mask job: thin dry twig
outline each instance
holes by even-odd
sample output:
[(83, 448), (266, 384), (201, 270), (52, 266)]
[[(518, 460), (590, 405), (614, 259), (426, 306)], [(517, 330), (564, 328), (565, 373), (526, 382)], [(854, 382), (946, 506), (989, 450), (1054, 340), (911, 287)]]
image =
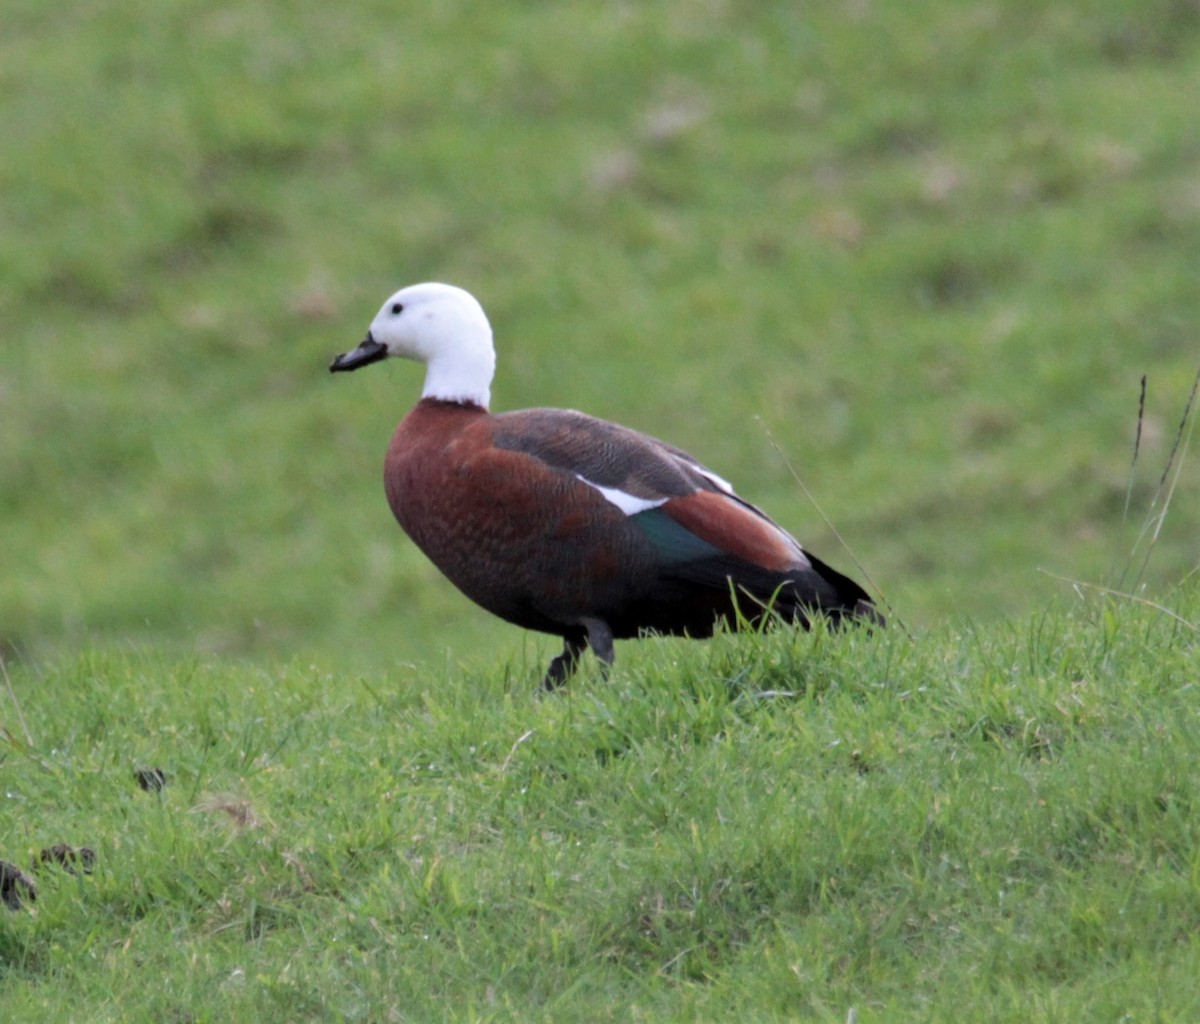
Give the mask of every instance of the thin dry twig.
[(4, 656), (0, 652), (0, 673), (4, 678), (6, 687), (27, 746), (33, 748), (33, 740), (24, 717), (22, 710), (9, 674)]
[(513, 760), (520, 745), (529, 739), (534, 733), (534, 729), (529, 729), (516, 739), (512, 745), (509, 753), (500, 767), (500, 772), (503, 773), (507, 771), (510, 765)]
[(223, 793), (209, 795), (200, 801), (191, 809), (191, 813), (196, 814), (202, 813), (215, 815), (220, 814), (226, 822), (237, 830), (254, 829), (258, 828), (261, 822), (258, 814), (249, 799), (232, 794)]
[(1160, 612), (1192, 631), (1200, 634), (1200, 626), (1188, 620), (1171, 609), (1161, 604), (1139, 595), (1125, 592), (1101, 585), (1078, 580), (1064, 576), (1039, 568), (1038, 572), (1062, 582), (1068, 583), (1077, 588), (1084, 588), (1141, 604)]
[[(1171, 450), (1151, 503), (1150, 515), (1139, 539), (1138, 544), (1152, 524), (1153, 530), (1135, 582), (1134, 590), (1141, 586), (1150, 559), (1161, 532), (1177, 484), (1181, 474), (1195, 421), (1192, 414), (1200, 385), (1200, 371), (1197, 371)], [(1155, 515), (1153, 511), (1162, 495), (1170, 475), (1171, 481), (1160, 511)], [(1171, 477), (1173, 467), (1175, 471)]]
[(759, 421), (769, 443), (782, 460), (785, 467), (797, 485), (857, 568), (880, 599), (888, 613), (889, 621), (893, 622), (907, 635), (911, 636), (877, 583), (855, 554), (796, 471), (788, 457), (774, 437), (770, 429), (760, 417)]
[[(1147, 389), (1147, 374), (1141, 375), (1137, 418), (1132, 458), (1130, 464), (1122, 518), (1122, 529), (1127, 525), (1135, 479), (1135, 474), (1144, 424), (1145, 404)], [(1132, 554), (1120, 575), (1117, 586), (1122, 587), (1132, 565)], [(1121, 540), (1114, 555), (1113, 569), (1110, 573), (1110, 578), (1115, 575), (1117, 562), (1121, 559)]]
[(1143, 374), (1140, 380), (1140, 388), (1136, 428), (1129, 477), (1124, 505), (1122, 523), (1127, 523), (1132, 494), (1134, 479), (1134, 471), (1138, 459), (1143, 430), (1147, 384), (1147, 375)]

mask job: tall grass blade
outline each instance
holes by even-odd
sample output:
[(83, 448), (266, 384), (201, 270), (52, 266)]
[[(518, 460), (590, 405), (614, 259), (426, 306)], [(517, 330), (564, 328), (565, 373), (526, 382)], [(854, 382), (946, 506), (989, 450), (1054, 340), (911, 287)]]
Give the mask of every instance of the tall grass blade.
[(1126, 494), (1124, 504), (1122, 522), (1123, 526), (1127, 521), (1131, 501), (1134, 479), (1134, 473), (1140, 451), (1140, 444), (1143, 432), (1147, 382), (1147, 377), (1144, 373), (1140, 379), (1140, 386), (1138, 408), (1134, 443)]
[[(1147, 386), (1147, 375), (1143, 374), (1140, 379), (1139, 400), (1132, 457), (1130, 463), (1122, 516), (1120, 538), (1124, 537), (1124, 531), (1127, 526), (1143, 429)], [(1132, 557), (1126, 563), (1117, 584), (1118, 588), (1123, 587), (1132, 563)], [(1116, 563), (1119, 559), (1122, 540), (1118, 538), (1117, 551), (1114, 555), (1114, 565), (1110, 577), (1115, 573)]]
[[(1200, 370), (1198, 370), (1182, 415), (1171, 450), (1151, 503), (1150, 513), (1138, 543), (1150, 528), (1150, 538), (1132, 590), (1141, 588), (1145, 573), (1164, 524), (1181, 473), (1194, 424), (1193, 410), (1200, 385)], [(1161, 512), (1153, 513), (1161, 497), (1163, 498)], [(1170, 476), (1169, 487), (1167, 482)]]
[(3, 654), (0, 654), (0, 672), (3, 676), (12, 705), (27, 746), (33, 748), (33, 740), (11, 680)]

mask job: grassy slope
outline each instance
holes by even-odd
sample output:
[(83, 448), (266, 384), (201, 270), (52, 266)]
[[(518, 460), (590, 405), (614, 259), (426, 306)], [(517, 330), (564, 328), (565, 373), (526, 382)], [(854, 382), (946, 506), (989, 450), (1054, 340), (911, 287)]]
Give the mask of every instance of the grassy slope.
[[(1152, 379), (1133, 521), (1140, 524), (1196, 368), (1200, 14), (1188, 0), (1004, 4), (453, 4), (397, 18), (394, 6), (13, 3), (0, 34), (0, 318), (0, 648), (37, 656), (12, 670), (26, 725), (5, 701), (3, 857), (23, 862), (57, 840), (96, 847), (99, 865), (88, 880), (44, 872), (38, 910), (0, 919), (0, 1019), (175, 1020), (665, 1018), (961, 1019), (964, 1005), (996, 1020), (1196, 1019), (1195, 634), (1164, 615), (1126, 605), (1032, 614), (1058, 588), (1036, 566), (1100, 581), (1135, 539), (1121, 519), (1139, 374)], [(503, 347), (497, 405), (572, 404), (662, 434), (700, 454), (835, 563), (845, 564), (755, 422), (760, 416), (910, 621), (1019, 612), (1016, 620), (865, 639), (785, 636), (699, 646), (625, 645), (612, 683), (585, 680), (553, 701), (531, 694), (546, 646), (489, 622), (443, 585), (390, 524), (376, 477), (386, 434), (419, 385), (411, 366), (332, 380), (323, 372), (393, 286), (430, 275), (469, 285), (489, 306)], [(1172, 581), (1195, 565), (1196, 475), (1187, 463), (1150, 575)], [(133, 787), (133, 767), (162, 765), (172, 781), (159, 797)], [(86, 637), (140, 652), (62, 656)], [(474, 668), (433, 668), (448, 644)]]
[[(554, 698), (533, 693), (524, 665), (502, 665), (467, 678), (331, 676), (308, 668), (165, 661), (146, 655), (95, 655), (15, 678), (33, 747), (10, 741), (4, 759), (8, 827), (1, 856), (24, 863), (54, 841), (94, 847), (98, 866), (87, 878), (44, 869), (35, 912), (3, 912), (0, 928), (0, 1019), (69, 1021), (798, 1020), (932, 1021), (1195, 1020), (1199, 1014), (1200, 846), (1196, 629), (1146, 607), (1100, 602), (1022, 622), (921, 635), (720, 637), (709, 645), (638, 644), (607, 684), (588, 676)], [(170, 781), (160, 794), (140, 792), (131, 774), (137, 766), (162, 768)], [(1178, 595), (1178, 610), (1195, 624), (1200, 608), (1196, 593)]]
[[(391, 5), (212, 5), (193, 2), (49, 5), (9, 3), (1, 36), (0, 309), (6, 332), (0, 370), (0, 646), (39, 656), (90, 637), (256, 657), (304, 656), (327, 668), (517, 649), (521, 641), (459, 600), (396, 532), (379, 493), (379, 459), (390, 428), (419, 388), (413, 367), (390, 367), (335, 381), (323, 372), (329, 355), (355, 342), (380, 300), (397, 284), (433, 276), (469, 285), (492, 311), (502, 350), (497, 405), (575, 405), (661, 434), (697, 452), (836, 564), (849, 565), (766, 441), (760, 417), (906, 617), (922, 623), (954, 610), (982, 616), (1040, 606), (1057, 589), (1036, 567), (1099, 580), (1134, 536), (1120, 525), (1139, 374), (1152, 375), (1147, 428), (1134, 505), (1145, 508), (1196, 368), (1200, 203), (1193, 99), (1200, 70), (1200, 16), (1191, 2), (820, 4), (445, 4), (397, 17)], [(1196, 489), (1189, 471), (1153, 564), (1154, 580), (1175, 579), (1195, 564)]]

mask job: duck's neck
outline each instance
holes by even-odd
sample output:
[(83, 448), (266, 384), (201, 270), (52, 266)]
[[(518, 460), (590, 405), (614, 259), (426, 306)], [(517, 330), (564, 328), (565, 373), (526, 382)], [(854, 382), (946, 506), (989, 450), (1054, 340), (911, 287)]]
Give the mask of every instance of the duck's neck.
[(443, 401), (476, 405), (485, 410), (490, 406), (490, 385), (494, 374), (495, 356), (490, 347), (472, 352), (455, 352), (453, 358), (434, 357), (428, 361), (422, 397)]

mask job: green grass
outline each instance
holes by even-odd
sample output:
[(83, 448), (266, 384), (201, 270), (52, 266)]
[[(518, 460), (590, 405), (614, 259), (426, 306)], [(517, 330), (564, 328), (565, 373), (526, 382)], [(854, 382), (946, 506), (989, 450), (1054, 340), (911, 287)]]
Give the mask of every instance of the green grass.
[[(54, 842), (96, 849), (93, 875), (42, 868), (36, 905), (0, 914), (0, 1019), (19, 1021), (829, 1020), (1171, 1021), (1199, 1017), (1195, 587), (1200, 492), (1185, 442), (1162, 534), (1143, 538), (1198, 365), (1200, 234), (1200, 8), (1194, 0), (607, 3), (271, 4), (8, 2), (0, 22), (0, 651), (12, 680), (0, 702), (0, 856), (23, 866)], [(610, 682), (586, 675), (554, 699), (534, 692), (552, 644), (488, 619), (442, 580), (390, 521), (379, 480), (387, 437), (420, 388), (411, 365), (330, 378), (328, 358), (356, 343), (383, 298), (399, 285), (435, 277), (480, 296), (498, 331), (497, 408), (570, 405), (647, 430), (691, 450), (838, 568), (860, 575), (787, 470), (791, 462), (915, 634), (720, 637), (708, 644), (623, 644)], [(1182, 616), (1068, 585), (1053, 575), (1135, 591)], [(1138, 463), (1130, 469), (1141, 375), (1149, 381)], [(165, 770), (161, 794), (138, 789), (135, 769)]]
[[(1140, 524), (1198, 364), (1200, 226), (1193, 96), (1200, 78), (1200, 17), (1194, 2), (818, 4), (449, 4), (397, 14), (393, 7), (172, 3), (9, 5), (1, 44), (0, 311), (6, 330), (0, 370), (0, 645), (33, 660), (106, 642), (254, 658), (304, 657), (332, 669), (472, 658), (521, 643), (456, 596), (397, 533), (378, 479), (387, 436), (420, 389), (415, 367), (389, 367), (338, 380), (324, 372), (330, 356), (357, 342), (381, 300), (402, 283), (440, 277), (475, 290), (494, 319), (501, 354), (496, 407), (576, 406), (658, 434), (695, 452), (837, 566), (851, 564), (768, 442), (768, 430), (906, 619), (932, 625), (953, 611), (984, 619), (1037, 609), (1065, 589), (1036, 569), (1103, 582), (1135, 538), (1122, 519), (1141, 374), (1149, 374), (1147, 425), (1133, 496)], [(1189, 466), (1148, 577), (1159, 586), (1193, 569), (1200, 496)]]
[[(43, 867), (35, 908), (5, 913), (0, 939), (0, 1016), (9, 1020), (165, 1021), (845, 1020), (852, 1006), (859, 1021), (944, 1021), (1193, 1020), (1199, 1011), (1200, 845), (1196, 627), (1148, 607), (1099, 599), (1011, 624), (870, 636), (790, 633), (628, 645), (607, 684), (589, 673), (554, 697), (536, 694), (537, 665), (510, 663), (476, 675), (334, 676), (300, 664), (263, 668), (226, 661), (170, 662), (142, 654), (91, 655), (13, 678), (33, 745), (10, 735), (4, 754), (7, 858), (24, 863), (56, 841), (96, 849), (95, 873), (79, 877)], [(162, 768), (169, 782), (160, 793), (140, 791), (132, 775), (138, 767)], [(1195, 590), (1176, 595), (1178, 612), (1195, 624), (1200, 610)]]

